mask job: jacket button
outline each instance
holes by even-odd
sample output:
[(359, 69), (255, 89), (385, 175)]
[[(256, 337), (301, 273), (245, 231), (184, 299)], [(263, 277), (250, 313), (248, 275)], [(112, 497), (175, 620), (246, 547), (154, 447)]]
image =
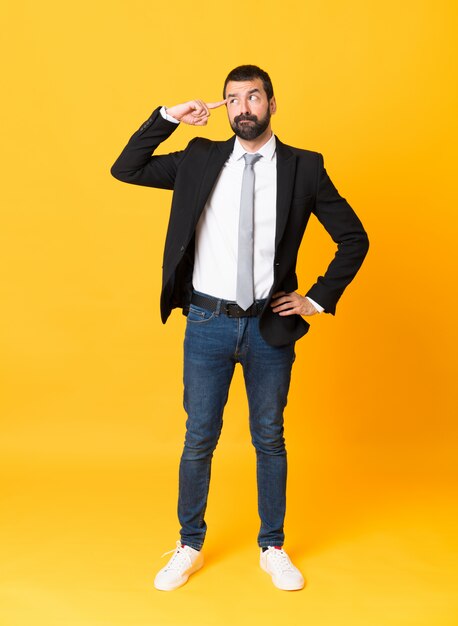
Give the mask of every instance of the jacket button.
[(182, 253), (185, 249), (185, 247), (183, 246), (181, 246), (180, 250)]

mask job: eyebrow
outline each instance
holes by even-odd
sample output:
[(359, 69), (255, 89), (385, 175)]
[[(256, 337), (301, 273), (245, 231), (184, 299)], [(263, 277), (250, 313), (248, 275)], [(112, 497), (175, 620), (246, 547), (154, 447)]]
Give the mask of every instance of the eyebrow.
[[(256, 92), (260, 93), (259, 89), (258, 88), (254, 88), (248, 92), (248, 95), (252, 95), (251, 94)], [(237, 94), (228, 94), (226, 97), (228, 98), (233, 97), (237, 97)]]

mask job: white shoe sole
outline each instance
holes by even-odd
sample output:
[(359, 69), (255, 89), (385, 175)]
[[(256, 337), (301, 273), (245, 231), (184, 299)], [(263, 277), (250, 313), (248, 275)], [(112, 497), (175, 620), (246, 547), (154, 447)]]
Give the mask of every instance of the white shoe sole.
[(263, 561), (260, 561), (260, 565), (263, 570), (271, 576), (274, 586), (281, 590), (289, 591), (293, 591), (303, 589), (305, 584), (305, 580), (304, 582), (293, 585), (288, 585), (279, 583), (271, 572), (269, 572)]

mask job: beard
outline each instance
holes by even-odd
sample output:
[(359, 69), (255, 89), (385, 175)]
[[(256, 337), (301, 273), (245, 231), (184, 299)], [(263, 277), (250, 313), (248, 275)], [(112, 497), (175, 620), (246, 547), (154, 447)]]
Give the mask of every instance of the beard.
[[(242, 139), (249, 140), (257, 139), (268, 127), (270, 122), (271, 114), (270, 110), (268, 109), (264, 118), (260, 120), (254, 115), (237, 115), (231, 123), (231, 127), (235, 134)], [(242, 121), (250, 121), (250, 124), (243, 124)]]

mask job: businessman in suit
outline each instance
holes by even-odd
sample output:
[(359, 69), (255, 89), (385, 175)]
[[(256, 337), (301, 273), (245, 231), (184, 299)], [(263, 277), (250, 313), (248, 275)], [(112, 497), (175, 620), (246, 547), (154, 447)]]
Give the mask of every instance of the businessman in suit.
[[(309, 324), (304, 318), (324, 311), (335, 315), (336, 303), (361, 266), (369, 246), (368, 237), (357, 215), (331, 182), (320, 153), (285, 145), (272, 133), (271, 118), (277, 108), (270, 75), (255, 65), (242, 65), (231, 71), (224, 82), (223, 101), (212, 103), (194, 100), (168, 108), (158, 106), (131, 138), (110, 170), (114, 177), (124, 182), (173, 190), (172, 204), (164, 252), (161, 314), (164, 324), (173, 308), (181, 308), (187, 317), (184, 347), (184, 406), (187, 414), (185, 442), (179, 469), (178, 517), (181, 525), (180, 538), (167, 565), (156, 574), (155, 587), (167, 591), (183, 585), (203, 564), (202, 548), (207, 528), (204, 517), (209, 489), (212, 457), (221, 432), (223, 411), (236, 362), (242, 365), (248, 399), (250, 432), (257, 459), (258, 509), (261, 523), (258, 538), (261, 568), (271, 575), (274, 586), (288, 591), (303, 588), (304, 578), (283, 548), (287, 464), (282, 415), (287, 399), (296, 341), (308, 332)], [(317, 217), (337, 245), (336, 253), (323, 275), (302, 295), (297, 291), (296, 258), (311, 212)], [(206, 125), (213, 109), (225, 106), (234, 135), (225, 142), (196, 137), (183, 150), (158, 156), (153, 153), (182, 123), (198, 126)]]

